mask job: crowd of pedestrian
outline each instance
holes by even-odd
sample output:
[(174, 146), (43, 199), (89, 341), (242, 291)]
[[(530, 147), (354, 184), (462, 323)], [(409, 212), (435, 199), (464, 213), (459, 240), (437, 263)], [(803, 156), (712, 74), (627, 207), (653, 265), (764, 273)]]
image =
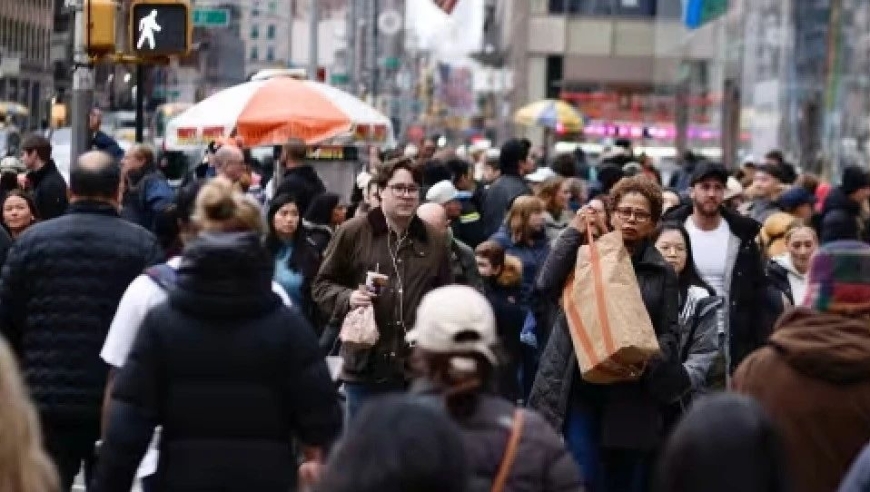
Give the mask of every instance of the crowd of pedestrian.
[[(89, 490), (128, 492), (136, 482), (146, 491), (247, 490), (510, 492), (831, 491), (859, 491), (868, 480), (870, 426), (870, 172), (848, 166), (835, 186), (796, 170), (779, 151), (732, 171), (690, 154), (667, 183), (651, 161), (620, 140), (595, 163), (579, 152), (547, 158), (526, 139), (510, 139), (499, 148), (442, 149), (432, 140), (389, 151), (371, 150), (351, 190), (330, 190), (306, 157), (305, 141), (292, 139), (282, 146), (271, 181), (256, 173), (239, 138), (215, 140), (178, 190), (170, 186), (149, 146), (135, 144), (122, 156), (95, 150), (76, 157), (67, 182), (51, 161), (51, 144), (41, 136), (24, 138), (21, 158), (0, 161), (0, 403), (0, 444), (0, 490), (31, 492), (69, 491), (80, 475)], [(572, 337), (564, 292), (575, 278), (582, 248), (615, 231), (660, 350), (630, 381), (603, 384), (583, 378)]]

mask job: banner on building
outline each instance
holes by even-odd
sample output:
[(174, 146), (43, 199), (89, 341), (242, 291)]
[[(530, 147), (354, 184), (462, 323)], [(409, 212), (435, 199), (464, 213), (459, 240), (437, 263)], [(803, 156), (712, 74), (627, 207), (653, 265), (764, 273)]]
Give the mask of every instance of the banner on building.
[(474, 93), (474, 81), (473, 70), (469, 67), (452, 65), (445, 63), (438, 63), (435, 79), (435, 94), (436, 104), (445, 109), (448, 116), (469, 117), (475, 114), (476, 107)]

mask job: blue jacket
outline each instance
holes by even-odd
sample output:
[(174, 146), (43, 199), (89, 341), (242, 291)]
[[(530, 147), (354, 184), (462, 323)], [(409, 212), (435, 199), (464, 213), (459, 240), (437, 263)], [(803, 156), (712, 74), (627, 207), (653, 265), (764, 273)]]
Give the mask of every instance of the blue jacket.
[(93, 149), (99, 150), (108, 153), (115, 159), (119, 161), (123, 158), (125, 152), (119, 145), (116, 140), (111, 137), (104, 132), (98, 130), (93, 135), (91, 143)]
[(540, 268), (544, 263), (550, 251), (550, 245), (543, 230), (541, 237), (535, 239), (532, 245), (515, 244), (504, 224), (490, 239), (496, 242), (504, 249), (506, 253), (520, 259), (523, 265), (523, 269), (520, 304), (527, 308), (533, 303), (533, 293), (536, 279)]

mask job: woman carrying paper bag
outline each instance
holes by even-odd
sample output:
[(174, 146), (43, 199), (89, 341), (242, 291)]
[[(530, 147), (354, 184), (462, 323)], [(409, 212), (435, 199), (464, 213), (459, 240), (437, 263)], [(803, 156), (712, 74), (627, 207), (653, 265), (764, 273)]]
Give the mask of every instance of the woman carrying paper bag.
[[(583, 380), (564, 307), (554, 326), (549, 342), (542, 355), (540, 368), (530, 398), (530, 406), (537, 410), (565, 435), (567, 444), (582, 467), (588, 491), (648, 491), (649, 471), (654, 461), (654, 451), (663, 436), (663, 406), (680, 397), (689, 384), (679, 366), (677, 354), (678, 326), (678, 291), (676, 275), (649, 240), (659, 221), (662, 212), (662, 195), (658, 186), (642, 177), (631, 177), (621, 181), (612, 189), (610, 218), (589, 208), (582, 209), (569, 228), (558, 237), (537, 281), (537, 288), (545, 295), (563, 302), (566, 284), (575, 272), (588, 272), (577, 258), (590, 229), (593, 237), (600, 238), (611, 230), (621, 235), (624, 247), (621, 254), (629, 256), (641, 298), (654, 332), (659, 351), (644, 364), (630, 364), (622, 367), (626, 379), (633, 381), (595, 384)], [(609, 263), (625, 257), (605, 252), (599, 265), (602, 270), (612, 269)], [(608, 283), (615, 280), (604, 275), (604, 303), (612, 310), (616, 296), (607, 297)], [(599, 303), (602, 299), (592, 294), (586, 302)], [(587, 247), (582, 254), (588, 254), (591, 248)], [(576, 304), (584, 302), (574, 297)]]

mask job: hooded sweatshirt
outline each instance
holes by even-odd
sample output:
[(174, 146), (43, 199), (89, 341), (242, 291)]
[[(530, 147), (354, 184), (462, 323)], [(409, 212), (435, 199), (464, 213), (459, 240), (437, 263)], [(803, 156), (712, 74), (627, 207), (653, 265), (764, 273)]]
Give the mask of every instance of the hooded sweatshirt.
[(800, 305), (805, 297), (807, 288), (807, 273), (801, 274), (795, 267), (789, 254), (786, 253), (772, 259), (773, 261), (784, 269), (787, 275), (787, 279), (790, 287), (791, 295), (795, 305)]
[(813, 492), (834, 491), (857, 455), (870, 438), (870, 322), (865, 318), (852, 318), (800, 308), (785, 313), (779, 321), (767, 345), (746, 358), (736, 372), (733, 381), (735, 390), (755, 397), (769, 413), (782, 431), (796, 492)]

